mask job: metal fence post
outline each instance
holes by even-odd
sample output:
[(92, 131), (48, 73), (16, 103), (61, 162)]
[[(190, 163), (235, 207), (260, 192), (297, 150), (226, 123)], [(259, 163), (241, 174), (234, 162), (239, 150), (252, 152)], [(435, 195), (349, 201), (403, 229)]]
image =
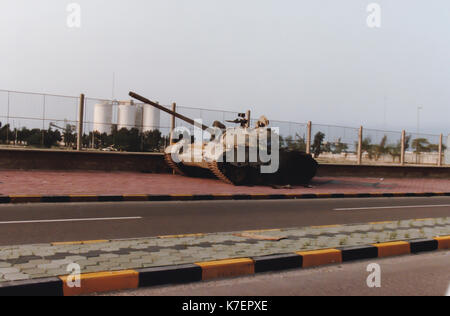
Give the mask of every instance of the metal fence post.
[(405, 161), (406, 143), (406, 131), (404, 130), (402, 131), (401, 140), (401, 162), (400, 162), (402, 166), (405, 165)]
[(438, 162), (438, 166), (440, 167), (442, 166), (443, 158), (442, 160), (443, 156), (443, 134), (440, 134), (439, 145), (439, 151)]
[(307, 126), (307, 133), (306, 148), (306, 152), (307, 154), (311, 154), (311, 149), (312, 131), (312, 122), (310, 121), (308, 121)]
[(78, 118), (77, 137), (77, 150), (80, 151), (82, 150), (82, 141), (84, 113), (85, 97), (84, 93), (80, 95), (79, 106)]
[(362, 163), (362, 151), (363, 133), (363, 126), (361, 126), (359, 130), (358, 139), (358, 165), (361, 165)]

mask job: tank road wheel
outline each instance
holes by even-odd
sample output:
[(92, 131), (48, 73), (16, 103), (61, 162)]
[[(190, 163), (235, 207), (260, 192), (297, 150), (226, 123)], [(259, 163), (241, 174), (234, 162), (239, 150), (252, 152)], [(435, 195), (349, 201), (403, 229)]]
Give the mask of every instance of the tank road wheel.
[(228, 184), (234, 184), (222, 171), (221, 164), (219, 167), (219, 163), (218, 163), (214, 161), (209, 163), (208, 164), (210, 171), (220, 180)]
[(260, 173), (257, 168), (253, 167), (248, 164), (244, 164), (243, 166), (238, 166), (230, 162), (226, 162), (227, 155), (228, 154), (224, 153), (222, 162), (214, 161), (208, 163), (209, 169), (214, 176), (226, 183), (231, 184), (238, 186), (243, 185), (249, 185), (260, 184), (264, 181)]
[(229, 164), (221, 162), (220, 163), (216, 162), (210, 162), (209, 167), (210, 171), (220, 180), (228, 184), (238, 185), (244, 185), (249, 182), (250, 168), (246, 166), (244, 167), (239, 167)]
[(239, 167), (231, 165), (226, 165), (225, 168), (225, 174), (227, 178), (231, 180), (232, 183), (239, 186), (240, 185), (244, 185), (248, 183), (249, 177), (249, 168), (247, 167)]
[(186, 175), (181, 169), (180, 166), (173, 161), (172, 156), (171, 154), (165, 154), (164, 158), (169, 167), (173, 169), (175, 172), (176, 173), (183, 176), (187, 176)]

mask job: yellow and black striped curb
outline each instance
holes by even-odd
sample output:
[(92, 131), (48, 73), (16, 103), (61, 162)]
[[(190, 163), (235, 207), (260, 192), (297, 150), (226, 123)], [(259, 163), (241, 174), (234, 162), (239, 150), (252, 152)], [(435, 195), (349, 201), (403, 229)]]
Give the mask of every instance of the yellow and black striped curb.
[(425, 192), (423, 193), (329, 193), (307, 194), (218, 194), (192, 195), (188, 194), (156, 195), (86, 195), (16, 195), (0, 196), (0, 204), (40, 203), (63, 203), (86, 202), (152, 202), (177, 201), (201, 201), (224, 200), (284, 200), (307, 199), (328, 199), (351, 198), (379, 198), (402, 197), (437, 197), (450, 196), (450, 192)]
[(80, 275), (81, 287), (69, 287), (73, 279), (68, 276), (63, 276), (40, 279), (0, 283), (0, 296), (66, 296), (83, 295), (93, 293), (106, 292), (162, 285), (191, 283), (209, 280), (236, 277), (261, 273), (303, 268), (308, 268), (354, 261), (381, 258), (441, 250), (450, 250), (450, 236), (442, 236), (431, 239), (420, 239), (373, 244), (370, 245), (308, 251), (248, 258), (238, 258), (181, 265), (148, 268), (133, 270), (114, 271), (84, 274)]

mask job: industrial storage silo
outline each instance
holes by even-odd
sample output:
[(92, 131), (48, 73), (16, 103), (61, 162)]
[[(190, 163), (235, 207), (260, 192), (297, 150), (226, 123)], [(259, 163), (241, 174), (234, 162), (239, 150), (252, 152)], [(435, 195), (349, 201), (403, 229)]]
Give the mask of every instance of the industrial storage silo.
[(118, 113), (118, 130), (121, 130), (123, 128), (130, 130), (136, 127), (136, 107), (133, 102), (124, 102), (119, 104)]
[(113, 108), (112, 104), (105, 102), (101, 103), (95, 104), (94, 109), (94, 124), (93, 128), (94, 132), (98, 132), (101, 134), (110, 134), (111, 132), (113, 113)]
[(135, 125), (137, 129), (141, 132), (142, 132), (143, 120), (143, 105), (136, 105), (136, 114)]
[(145, 104), (143, 106), (143, 132), (145, 132), (155, 130), (160, 128), (160, 110), (152, 106)]

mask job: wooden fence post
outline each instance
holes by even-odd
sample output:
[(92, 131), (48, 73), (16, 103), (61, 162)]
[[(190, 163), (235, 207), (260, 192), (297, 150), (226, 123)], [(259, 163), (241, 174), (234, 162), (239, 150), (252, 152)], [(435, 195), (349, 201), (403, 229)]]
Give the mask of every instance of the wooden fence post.
[(359, 130), (358, 141), (358, 165), (361, 165), (362, 163), (362, 157), (363, 153), (362, 151), (363, 133), (363, 126), (361, 126)]
[(439, 147), (439, 153), (438, 162), (438, 166), (441, 167), (443, 163), (443, 134), (440, 134)]
[(405, 161), (406, 143), (406, 131), (404, 130), (402, 131), (401, 142), (401, 162), (400, 162), (402, 166), (405, 165)]
[(77, 150), (80, 151), (82, 150), (82, 146), (83, 128), (84, 113), (85, 99), (85, 95), (83, 94), (80, 95), (79, 106), (78, 120), (77, 135)]
[(311, 154), (311, 150), (312, 132), (312, 122), (310, 121), (308, 121), (307, 126), (307, 131), (306, 148), (306, 152), (307, 154)]

